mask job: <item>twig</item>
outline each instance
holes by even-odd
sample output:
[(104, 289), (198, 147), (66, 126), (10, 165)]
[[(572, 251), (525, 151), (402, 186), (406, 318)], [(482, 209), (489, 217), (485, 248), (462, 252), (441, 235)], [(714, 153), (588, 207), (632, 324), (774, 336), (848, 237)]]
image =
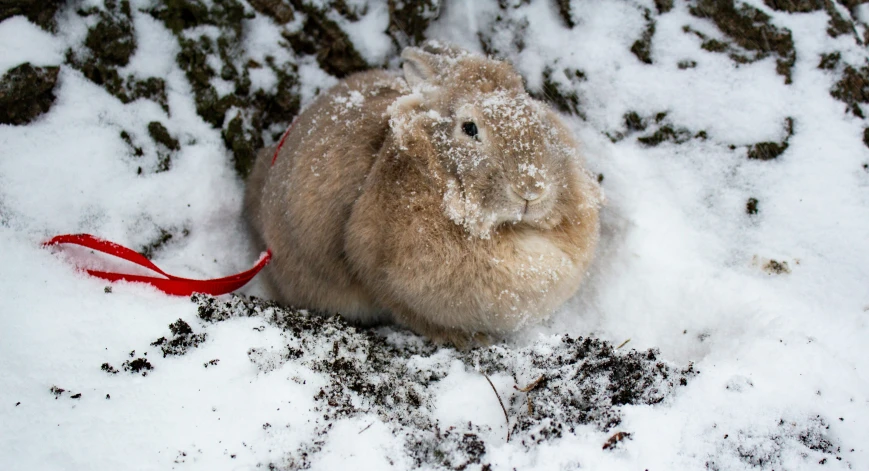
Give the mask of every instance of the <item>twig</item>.
[(528, 412), (529, 416), (532, 416), (533, 414), (533, 408), (532, 403), (529, 395), (526, 396), (527, 402)]
[(617, 432), (607, 440), (604, 444), (602, 448), (604, 450), (612, 449), (616, 447), (620, 442), (631, 437), (631, 433), (625, 432)]
[(363, 433), (365, 431), (370, 428), (373, 425), (374, 421), (367, 426), (361, 430), (360, 430), (359, 434)]
[(617, 350), (623, 347), (631, 341), (631, 340), (629, 337), (628, 339), (621, 343), (616, 349)]
[(545, 379), (545, 375), (542, 375), (539, 377), (527, 386), (523, 388), (520, 388), (514, 385), (514, 389), (518, 390), (518, 391), (527, 393), (535, 388)]
[(483, 375), (489, 383), (495, 393), (499, 403), (501, 407), (505, 418), (507, 431), (507, 436), (506, 441), (509, 442), (510, 436), (510, 428), (508, 415), (505, 407), (494, 385), (488, 376), (484, 372)]

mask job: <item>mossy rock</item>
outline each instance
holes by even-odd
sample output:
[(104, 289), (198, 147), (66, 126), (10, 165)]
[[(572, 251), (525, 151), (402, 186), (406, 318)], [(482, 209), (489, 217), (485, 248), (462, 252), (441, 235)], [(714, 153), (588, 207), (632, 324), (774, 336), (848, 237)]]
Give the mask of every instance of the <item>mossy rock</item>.
[(36, 67), (27, 62), (8, 71), (0, 80), (0, 124), (22, 125), (30, 122), (50, 109), (55, 100), (54, 90), (59, 72), (59, 67)]

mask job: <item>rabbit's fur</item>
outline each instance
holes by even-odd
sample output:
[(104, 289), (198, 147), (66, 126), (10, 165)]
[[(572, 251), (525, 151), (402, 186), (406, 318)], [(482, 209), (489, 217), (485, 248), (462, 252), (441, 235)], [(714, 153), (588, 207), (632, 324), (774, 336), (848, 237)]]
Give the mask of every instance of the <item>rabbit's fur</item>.
[(340, 314), (351, 320), (370, 322), (389, 318), (437, 341), (461, 345), (510, 332), (550, 314), (577, 290), (595, 251), (599, 229), (600, 187), (582, 165), (576, 141), (557, 115), (525, 92), (521, 78), (509, 64), (429, 42), (422, 48), (404, 49), (404, 78), (381, 70), (353, 75), (316, 99), (298, 118), (272, 166), (274, 147), (262, 150), (249, 180), (245, 199), (246, 215), (259, 242), (273, 251), (273, 260), (265, 271), (279, 302)]

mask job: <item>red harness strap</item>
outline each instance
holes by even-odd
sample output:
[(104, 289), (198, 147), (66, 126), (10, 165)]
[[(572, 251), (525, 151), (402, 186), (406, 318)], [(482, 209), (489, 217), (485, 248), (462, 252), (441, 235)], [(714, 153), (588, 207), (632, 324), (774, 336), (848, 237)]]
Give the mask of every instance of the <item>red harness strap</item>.
[[(109, 272), (86, 269), (87, 274), (113, 282), (121, 280), (126, 281), (147, 283), (168, 294), (186, 296), (196, 293), (201, 293), (215, 295), (225, 294), (234, 291), (247, 283), (268, 264), (272, 256), (270, 249), (260, 255), (259, 259), (252, 268), (244, 272), (222, 278), (206, 280), (197, 280), (178, 277), (166, 273), (141, 254), (130, 249), (106, 240), (98, 238), (88, 234), (68, 234), (55, 236), (42, 245), (47, 246), (62, 244), (71, 244), (78, 245), (120, 258), (149, 269), (166, 278)], [(295, 119), (282, 136), (275, 151), (271, 164), (273, 167), (279, 153), (295, 123)]]
[(195, 293), (202, 293), (214, 295), (229, 293), (241, 287), (251, 280), (270, 260), (272, 255), (270, 250), (262, 254), (253, 268), (241, 273), (222, 278), (206, 280), (197, 280), (184, 278), (171, 275), (162, 270), (141, 254), (130, 249), (106, 240), (101, 239), (88, 234), (69, 234), (56, 236), (42, 245), (47, 246), (62, 244), (71, 244), (78, 245), (111, 255), (128, 261), (149, 269), (165, 277), (165, 278), (109, 272), (94, 270), (86, 270), (90, 275), (113, 282), (121, 280), (126, 281), (147, 283), (168, 294), (186, 296)]

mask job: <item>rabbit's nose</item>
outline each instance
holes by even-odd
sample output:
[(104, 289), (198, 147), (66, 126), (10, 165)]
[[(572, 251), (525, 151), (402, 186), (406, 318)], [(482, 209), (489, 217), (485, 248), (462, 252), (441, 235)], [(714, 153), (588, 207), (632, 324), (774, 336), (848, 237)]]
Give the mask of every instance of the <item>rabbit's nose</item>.
[(535, 191), (529, 189), (513, 186), (511, 188), (514, 194), (527, 202), (533, 202), (540, 199), (544, 196), (544, 191), (539, 190)]

